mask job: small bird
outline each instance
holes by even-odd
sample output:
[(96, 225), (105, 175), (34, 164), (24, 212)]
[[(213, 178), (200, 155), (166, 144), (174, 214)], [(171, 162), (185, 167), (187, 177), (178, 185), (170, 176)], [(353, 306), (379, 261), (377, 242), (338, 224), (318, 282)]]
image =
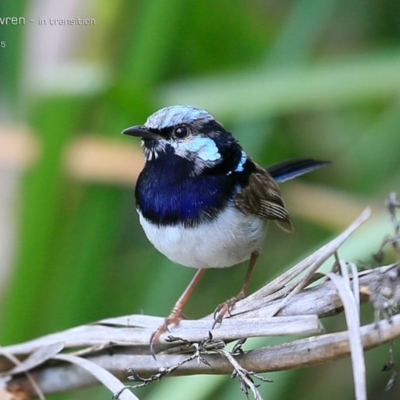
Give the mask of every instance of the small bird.
[(310, 159), (287, 160), (267, 168), (261, 167), (249, 157), (231, 133), (207, 111), (190, 105), (174, 105), (159, 110), (150, 116), (144, 124), (130, 127), (124, 130), (123, 134), (140, 137), (145, 157), (145, 165), (139, 176), (136, 186), (135, 195), (140, 222), (148, 238), (155, 248), (175, 263), (198, 270), (190, 283), (175, 305), (163, 324), (151, 335), (150, 348), (154, 356), (154, 345), (169, 326), (184, 318), (183, 309), (194, 288), (207, 268), (220, 268), (232, 266), (250, 259), (244, 283), (238, 295), (219, 305), (215, 311), (213, 329), (234, 306), (236, 302), (244, 298), (253, 270), (266, 234), (267, 222), (272, 219), (285, 231), (291, 232), (293, 227), (281, 196), (277, 182), (282, 182), (321, 167), (329, 162)]

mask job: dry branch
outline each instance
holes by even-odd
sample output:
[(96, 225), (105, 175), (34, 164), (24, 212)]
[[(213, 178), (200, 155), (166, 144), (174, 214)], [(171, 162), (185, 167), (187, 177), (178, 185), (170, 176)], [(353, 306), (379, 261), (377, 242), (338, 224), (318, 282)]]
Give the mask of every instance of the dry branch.
[[(400, 336), (400, 315), (394, 315), (389, 319), (359, 327), (359, 302), (376, 299), (378, 289), (386, 288), (386, 294), (400, 285), (396, 265), (385, 266), (357, 273), (354, 268), (348, 273), (344, 262), (336, 259), (342, 267), (342, 272), (329, 273), (330, 279), (314, 274), (328, 258), (335, 254), (344, 241), (370, 216), (367, 209), (352, 225), (336, 238), (248, 298), (238, 303), (233, 314), (209, 334), (212, 323), (212, 315), (197, 321), (186, 320), (171, 328), (171, 336), (184, 339), (168, 341), (165, 334), (161, 341), (162, 352), (154, 359), (149, 353), (149, 337), (164, 319), (157, 317), (134, 315), (103, 320), (0, 349), (0, 371), (3, 377), (3, 393), (0, 380), (0, 394), (12, 393), (22, 399), (38, 397), (38, 389), (32, 385), (32, 379), (45, 395), (67, 391), (95, 384), (99, 380), (121, 399), (136, 399), (130, 391), (123, 389), (128, 376), (127, 367), (136, 379), (143, 375), (142, 384), (146, 384), (165, 375), (216, 374), (230, 374), (234, 371), (239, 378), (244, 391), (252, 391), (258, 399), (250, 374), (298, 368), (323, 363), (352, 354), (362, 358), (362, 351), (378, 346)], [(300, 335), (307, 337), (276, 345), (264, 347), (245, 352), (235, 352), (229, 357), (223, 344), (239, 339), (272, 335)], [(342, 332), (325, 334), (319, 318), (336, 314), (344, 310), (351, 330)], [(364, 399), (363, 366), (355, 369), (357, 399)], [(398, 299), (384, 312), (385, 316), (390, 315)]]

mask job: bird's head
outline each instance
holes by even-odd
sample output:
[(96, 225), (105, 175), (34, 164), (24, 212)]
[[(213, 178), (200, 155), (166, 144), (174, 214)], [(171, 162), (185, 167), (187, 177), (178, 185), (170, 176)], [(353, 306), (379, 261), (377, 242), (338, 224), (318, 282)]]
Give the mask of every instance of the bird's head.
[(228, 163), (235, 167), (240, 168), (245, 161), (245, 155), (240, 146), (230, 133), (208, 112), (193, 106), (185, 105), (176, 105), (161, 109), (151, 115), (143, 125), (133, 126), (124, 130), (122, 134), (141, 137), (147, 163), (164, 155), (168, 157), (177, 156), (192, 162), (194, 175), (200, 174), (205, 168), (211, 168)]

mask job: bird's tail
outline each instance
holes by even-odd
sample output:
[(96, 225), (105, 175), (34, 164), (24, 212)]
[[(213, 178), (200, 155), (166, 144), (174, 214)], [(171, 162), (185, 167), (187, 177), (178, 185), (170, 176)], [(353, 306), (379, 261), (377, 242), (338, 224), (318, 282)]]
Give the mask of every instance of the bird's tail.
[(291, 179), (309, 172), (326, 165), (331, 163), (328, 161), (322, 161), (311, 159), (295, 159), (291, 160), (283, 161), (268, 167), (266, 169), (271, 175), (275, 181), (279, 183)]

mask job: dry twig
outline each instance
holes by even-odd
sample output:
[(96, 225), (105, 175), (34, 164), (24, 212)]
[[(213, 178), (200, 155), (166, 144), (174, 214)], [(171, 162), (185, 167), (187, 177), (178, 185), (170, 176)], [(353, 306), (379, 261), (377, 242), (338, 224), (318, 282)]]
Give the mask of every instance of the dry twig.
[[(108, 387), (118, 399), (132, 399), (137, 398), (120, 382), (128, 380), (128, 375), (146, 385), (167, 375), (214, 374), (231, 374), (239, 378), (242, 389), (247, 395), (250, 391), (256, 399), (261, 399), (252, 378), (257, 373), (282, 370), (320, 364), (352, 354), (357, 400), (365, 399), (365, 381), (363, 351), (380, 345), (400, 336), (400, 316), (390, 312), (390, 321), (384, 320), (360, 327), (359, 316), (359, 304), (373, 298), (378, 288), (375, 282), (380, 282), (379, 289), (389, 281), (391, 288), (399, 287), (399, 278), (396, 265), (389, 265), (357, 273), (354, 265), (350, 264), (351, 273), (347, 273), (347, 265), (337, 257), (342, 273), (328, 273), (329, 279), (316, 280), (322, 274), (315, 274), (319, 267), (330, 257), (336, 254), (340, 246), (370, 215), (367, 209), (346, 231), (282, 275), (246, 299), (238, 303), (230, 316), (209, 335), (212, 322), (212, 315), (197, 321), (185, 320), (170, 328), (174, 338), (160, 340), (164, 351), (154, 360), (149, 351), (149, 338), (154, 329), (162, 322), (162, 318), (136, 315), (108, 319), (49, 335), (27, 342), (0, 349), (0, 372), (3, 376), (3, 390), (0, 383), (0, 399), (2, 393), (12, 393), (26, 399), (37, 397), (38, 392), (27, 377), (28, 372), (44, 394), (58, 393), (96, 384), (98, 380)], [(244, 352), (238, 345), (232, 353), (226, 351), (225, 344), (238, 339), (242, 344), (246, 338), (276, 335), (300, 335), (306, 338)], [(340, 312), (345, 309), (349, 331), (323, 334), (324, 330), (319, 319)], [(61, 374), (69, 379), (55, 379)], [(313, 280), (313, 287), (308, 287)]]

